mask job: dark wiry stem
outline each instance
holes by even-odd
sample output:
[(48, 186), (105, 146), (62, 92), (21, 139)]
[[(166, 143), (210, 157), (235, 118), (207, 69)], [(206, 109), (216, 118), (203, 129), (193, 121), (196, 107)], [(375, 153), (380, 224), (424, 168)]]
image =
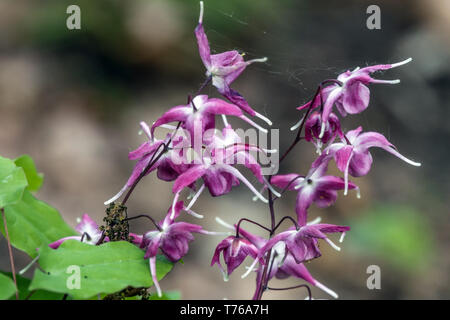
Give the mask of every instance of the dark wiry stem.
[[(170, 144), (174, 136), (174, 135), (178, 130), (181, 125), (181, 122), (179, 122), (176, 128), (167, 143), (164, 143), (159, 146), (153, 155), (149, 163), (146, 167), (141, 173), (130, 188), (123, 200), (121, 204), (123, 206), (124, 206), (134, 189), (139, 182), (149, 171), (152, 167), (163, 155), (163, 154), (167, 152)], [(161, 146), (163, 146), (163, 150), (161, 150), (158, 155), (158, 153), (159, 149), (160, 151)]]
[(306, 289), (308, 292), (308, 296), (309, 300), (312, 300), (312, 296), (310, 287), (308, 285), (304, 284), (300, 285), (290, 287), (282, 288), (267, 287), (267, 289), (271, 290), (275, 290), (279, 291), (284, 290), (288, 290), (300, 288), (306, 288)]
[(150, 220), (158, 230), (158, 231), (162, 231), (161, 227), (156, 222), (151, 216), (143, 214), (142, 214), (140, 215), (139, 215), (125, 219), (127, 221), (136, 219), (141, 218), (146, 218)]
[(274, 226), (273, 232), (275, 232), (284, 220), (289, 219), (293, 223), (297, 230), (299, 229), (299, 225), (298, 225), (297, 221), (295, 221), (292, 217), (288, 216), (284, 216), (286, 217), (283, 217), (275, 227)]
[(240, 235), (240, 224), (244, 221), (246, 221), (256, 225), (269, 232), (270, 233), (271, 231), (272, 230), (250, 219), (244, 218), (243, 218), (239, 220), (236, 227), (236, 237), (239, 237)]
[[(261, 281), (261, 285), (258, 293), (257, 300), (261, 300), (264, 291), (267, 285), (269, 278), (268, 280), (269, 275), (267, 269), (270, 262), (271, 252), (272, 254), (272, 248), (267, 254), (262, 276)], [(274, 204), (272, 192), (269, 188), (268, 190), (268, 196), (270, 213), (271, 221), (271, 226), (270, 239), (273, 235), (275, 230), (275, 217)], [(269, 178), (269, 182), (270, 184), (271, 175)]]
[(105, 238), (106, 238), (106, 234), (104, 230), (103, 229), (102, 234), (100, 238), (96, 244), (97, 245), (98, 245), (102, 244)]
[(260, 289), (257, 298), (257, 300), (261, 300), (264, 291), (267, 287), (268, 280), (269, 275), (268, 272), (268, 268), (270, 261), (271, 254), (273, 249), (271, 249), (267, 254), (267, 255), (264, 266), (261, 280)]
[(7, 222), (5, 213), (3, 208), (1, 208), (2, 215), (6, 238), (7, 239), (8, 249), (10, 261), (11, 268), (16, 291), (15, 290), (16, 300), (19, 300), (18, 290), (17, 283), (16, 275), (15, 271), (14, 258), (12, 253), (12, 249), (9, 235), (7, 226)]
[[(304, 178), (305, 177), (301, 175), (297, 175), (295, 178), (291, 179), (284, 189), (280, 192), (280, 195), (283, 195), (288, 189), (292, 184), (295, 181), (300, 178)], [(278, 197), (274, 197), (274, 202), (277, 198), (278, 200)]]
[(198, 110), (195, 105), (192, 99), (191, 95), (188, 95), (187, 103), (192, 105), (193, 111), (195, 112), (199, 111)]
[(212, 79), (212, 76), (211, 75), (206, 78), (206, 79), (202, 84), (195, 94), (196, 97), (209, 83)]
[(305, 122), (306, 122), (310, 112), (313, 108), (314, 102), (318, 95), (320, 94), (322, 87), (319, 85), (313, 98), (311, 101), (310, 106), (309, 106), (301, 124), (297, 132), (297, 134), (294, 140), (290, 146), (282, 156), (279, 161), (279, 165), (293, 149), (296, 145), (301, 139), (301, 133), (303, 129)]
[[(125, 205), (128, 199), (141, 179), (147, 174), (150, 169), (162, 156), (168, 150), (167, 145), (164, 143), (159, 146), (153, 155), (149, 163), (141, 173), (132, 185), (128, 191), (121, 204), (123, 206)], [(163, 151), (162, 149), (158, 154), (158, 152), (162, 146), (163, 147)]]
[(89, 240), (90, 242), (91, 238), (87, 232), (84, 232), (81, 237), (80, 242), (83, 242), (85, 237), (86, 239), (87, 237), (88, 242)]
[[(286, 151), (281, 157), (279, 161), (279, 165), (302, 139), (301, 133), (302, 133), (305, 123), (308, 119), (310, 113), (313, 108), (316, 99), (320, 94), (321, 104), (321, 108), (323, 107), (323, 103), (322, 90), (325, 85), (333, 83), (341, 86), (344, 84), (340, 81), (332, 79), (328, 79), (320, 83), (312, 99), (305, 115), (302, 122), (299, 127), (295, 139)], [(267, 253), (266, 262), (263, 268), (263, 273), (259, 290), (257, 297), (257, 300), (261, 300), (264, 290), (268, 288), (268, 284), (269, 278), (268, 270), (272, 249)], [(270, 238), (272, 237), (275, 231), (284, 219), (284, 217), (276, 227), (275, 222), (274, 201), (271, 190), (268, 188), (269, 210), (270, 210), (271, 224), (272, 228), (271, 229)], [(268, 181), (270, 185), (272, 176), (272, 174), (270, 175)], [(297, 177), (290, 182), (291, 183), (299, 177)], [(296, 225), (297, 229), (298, 227), (297, 223)]]
[(312, 109), (316, 99), (320, 94), (321, 102), (321, 107), (323, 107), (322, 90), (324, 86), (328, 84), (333, 83), (337, 84), (341, 86), (344, 85), (340, 81), (332, 79), (328, 79), (328, 80), (323, 81), (318, 87), (313, 97), (305, 115), (301, 124), (297, 132), (297, 134), (292, 144), (291, 145), (283, 155), (280, 159), (279, 164), (284, 160), (286, 156), (290, 153), (295, 146), (301, 139), (301, 133), (303, 129), (305, 123), (308, 118), (309, 114)]
[[(169, 150), (169, 146), (174, 136), (174, 134), (172, 134), (168, 142), (159, 146), (152, 157), (149, 163), (146, 167), (141, 173), (133, 184), (130, 188), (123, 200), (121, 204), (125, 206), (125, 204), (132, 193), (134, 189), (139, 182), (148, 172), (151, 168), (162, 156), (165, 153)], [(210, 75), (200, 87), (196, 93), (194, 97), (200, 93), (210, 82), (213, 79)], [(158, 151), (161, 146), (164, 146), (162, 151), (154, 158)], [(176, 133), (181, 125), (180, 121), (174, 131)], [(192, 102), (191, 96), (188, 94), (188, 104)]]

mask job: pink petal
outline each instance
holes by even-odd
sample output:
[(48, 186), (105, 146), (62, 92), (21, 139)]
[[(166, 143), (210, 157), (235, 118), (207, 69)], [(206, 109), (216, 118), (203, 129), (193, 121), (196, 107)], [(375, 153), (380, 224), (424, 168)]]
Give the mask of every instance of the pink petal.
[(129, 151), (128, 159), (131, 160), (137, 160), (148, 154), (153, 153), (165, 142), (162, 141), (158, 141), (154, 143), (146, 142), (140, 145), (137, 149), (130, 152)]
[(173, 193), (177, 193), (179, 192), (184, 188), (190, 185), (196, 181), (200, 178), (205, 174), (206, 170), (203, 165), (195, 165), (189, 169), (178, 177), (175, 181), (172, 189)]
[[(218, 74), (225, 77), (224, 79), (228, 85), (232, 83), (245, 69), (247, 65), (244, 60), (241, 54), (235, 50), (227, 51), (222, 53), (211, 55), (211, 61), (212, 65), (218, 69)], [(226, 68), (229, 67), (229, 70)]]
[(204, 111), (209, 113), (216, 114), (230, 115), (235, 116), (239, 116), (243, 114), (240, 108), (233, 104), (228, 103), (220, 99), (216, 98), (210, 98), (204, 105)]
[(283, 264), (280, 268), (281, 270), (290, 275), (295, 277), (300, 278), (308, 282), (313, 285), (315, 284), (315, 280), (311, 275), (304, 265), (303, 263), (296, 263), (293, 257), (289, 255), (288, 255), (285, 260)]
[(343, 96), (342, 105), (345, 111), (350, 114), (355, 114), (359, 113), (363, 111), (368, 107), (370, 98), (370, 91), (363, 83), (359, 82), (355, 82), (350, 85), (346, 85), (344, 91), (345, 89)]
[(230, 88), (226, 81), (222, 81), (219, 85), (215, 85), (220, 93), (230, 101), (234, 104), (238, 106), (244, 111), (250, 115), (255, 117), (256, 113), (255, 110), (252, 109), (249, 105), (247, 101), (236, 91)]
[(68, 236), (70, 237), (65, 237), (58, 240), (54, 242), (49, 244), (48, 246), (53, 249), (57, 249), (64, 241), (72, 239), (75, 240), (79, 241), (81, 240), (81, 236)]
[(353, 176), (354, 177), (360, 177), (366, 175), (370, 170), (373, 160), (371, 155), (369, 151), (365, 150), (367, 151), (360, 151), (354, 152), (349, 166), (349, 174)]
[(293, 174), (277, 175), (273, 176), (270, 181), (272, 185), (274, 185), (280, 188), (284, 189), (288, 186), (288, 190), (296, 190), (294, 189), (297, 183), (301, 182), (301, 181), (305, 178), (297, 174), (291, 173)]
[(195, 35), (197, 39), (197, 42), (200, 56), (203, 63), (208, 70), (211, 66), (211, 57), (209, 44), (208, 39), (205, 33), (202, 23), (200, 22), (196, 28), (195, 31)]
[(170, 109), (166, 112), (152, 125), (151, 130), (151, 134), (154, 135), (154, 131), (157, 127), (162, 125), (168, 123), (176, 121), (185, 121), (187, 117), (189, 114), (189, 106), (182, 105), (178, 106), (177, 106)]
[(81, 221), (75, 228), (75, 230), (81, 234), (87, 233), (91, 238), (93, 238), (99, 235), (101, 235), (101, 233), (96, 222), (92, 219), (90, 218), (88, 214), (83, 214)]
[(300, 189), (297, 195), (296, 204), (297, 221), (300, 226), (306, 225), (307, 219), (307, 210), (313, 202), (316, 196), (316, 190), (308, 186), (309, 187), (304, 187)]
[(335, 157), (336, 164), (339, 170), (343, 172), (345, 171), (347, 167), (353, 152), (353, 146), (349, 145), (341, 148), (337, 151), (336, 152), (334, 157)]
[[(322, 114), (322, 123), (326, 123), (334, 105), (337, 100), (341, 97), (343, 93), (343, 89), (339, 86), (334, 86), (334, 90), (331, 91), (324, 103)], [(316, 99), (320, 100), (319, 98)]]
[(379, 147), (394, 155), (399, 158), (408, 163), (415, 166), (420, 166), (421, 164), (413, 161), (405, 157), (395, 150), (393, 146), (382, 134), (375, 132), (368, 132), (362, 134), (358, 136), (357, 141), (354, 143), (357, 144), (359, 149), (363, 150), (372, 147)]
[(317, 206), (321, 208), (325, 208), (331, 205), (336, 202), (337, 196), (337, 192), (334, 190), (318, 190), (315, 197), (314, 202)]

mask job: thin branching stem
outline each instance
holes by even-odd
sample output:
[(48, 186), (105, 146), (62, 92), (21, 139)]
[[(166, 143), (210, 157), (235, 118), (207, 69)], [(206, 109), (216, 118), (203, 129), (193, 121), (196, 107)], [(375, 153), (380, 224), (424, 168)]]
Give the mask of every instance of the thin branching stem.
[[(319, 96), (321, 100), (320, 106), (323, 108), (323, 102), (322, 91), (324, 87), (329, 84), (336, 84), (342, 87), (343, 83), (341, 81), (333, 79), (328, 79), (320, 83), (309, 105), (303, 120), (298, 129), (296, 136), (294, 140), (285, 152), (281, 157), (279, 161), (279, 166), (287, 156), (294, 148), (304, 137), (301, 136), (304, 126), (309, 117), (310, 113), (314, 106), (315, 101)], [(268, 270), (272, 249), (267, 253), (266, 262), (263, 267), (263, 272), (261, 280), (262, 284), (259, 288), (259, 291), (257, 297), (258, 301), (262, 298), (263, 292), (268, 288), (268, 284), (270, 273)], [(274, 199), (272, 193), (270, 189), (268, 189), (268, 202), (270, 213), (271, 223), (272, 229), (271, 227), (270, 238), (272, 237), (276, 230), (286, 217), (281, 220), (277, 226), (275, 220)], [(291, 183), (300, 177), (300, 175), (291, 181), (285, 189), (287, 189)], [(267, 181), (271, 183), (272, 174)], [(298, 228), (298, 224), (295, 222), (296, 228)]]
[(141, 214), (133, 217), (126, 218), (125, 221), (128, 221), (140, 218), (146, 218), (150, 220), (158, 230), (158, 231), (162, 231), (161, 227), (156, 222), (151, 216), (145, 214)]
[(274, 228), (273, 231), (274, 233), (282, 223), (283, 221), (287, 219), (291, 220), (292, 224), (293, 223), (297, 230), (299, 229), (299, 225), (298, 224), (296, 220), (295, 222), (295, 219), (290, 216), (284, 216)]
[[(141, 173), (132, 185), (125, 196), (121, 204), (125, 206), (125, 204), (137, 185), (140, 181), (149, 171), (156, 162), (169, 150), (169, 146), (175, 134), (181, 126), (181, 122), (178, 122), (177, 126), (167, 143), (164, 143), (159, 146), (153, 155), (149, 163), (146, 167)], [(194, 97), (200, 93), (210, 82), (212, 78), (210, 75), (203, 83), (200, 87), (196, 93)], [(192, 102), (191, 96), (188, 94), (188, 104)], [(159, 151), (161, 146), (163, 146), (163, 150)]]
[(290, 290), (300, 288), (305, 288), (307, 290), (308, 294), (309, 301), (310, 300), (312, 300), (312, 296), (310, 287), (309, 286), (305, 284), (303, 284), (299, 285), (290, 287), (280, 288), (271, 287), (267, 287), (267, 289), (271, 290), (278, 291)]
[(241, 218), (238, 222), (236, 228), (236, 237), (239, 237), (240, 235), (240, 226), (243, 221), (246, 221), (258, 226), (263, 229), (269, 232), (270, 234), (271, 230), (271, 229), (268, 228), (257, 222), (247, 218)]

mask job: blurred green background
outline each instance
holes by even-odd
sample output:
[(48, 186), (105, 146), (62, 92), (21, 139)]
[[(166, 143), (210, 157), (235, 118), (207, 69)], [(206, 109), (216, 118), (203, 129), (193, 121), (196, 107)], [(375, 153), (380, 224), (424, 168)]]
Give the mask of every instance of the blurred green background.
[[(247, 59), (268, 56), (268, 63), (251, 65), (233, 85), (255, 109), (271, 118), (280, 131), (281, 149), (286, 149), (293, 137), (289, 129), (300, 117), (295, 107), (308, 101), (321, 81), (358, 66), (397, 62), (413, 56), (413, 63), (376, 76), (385, 79), (402, 79), (399, 85), (371, 85), (371, 106), (362, 114), (345, 118), (342, 123), (346, 130), (362, 125), (366, 131), (380, 131), (406, 156), (423, 164), (415, 168), (380, 150), (373, 150), (374, 166), (368, 176), (354, 180), (361, 188), (363, 198), (357, 199), (351, 192), (346, 198), (340, 193), (336, 205), (327, 209), (310, 208), (310, 218), (321, 216), (325, 222), (352, 226), (339, 253), (323, 245), (323, 256), (307, 265), (312, 275), (347, 299), (450, 299), (449, 174), (450, 103), (450, 2), (446, 0), (401, 1), (332, 1), (206, 0), (205, 5), (205, 28), (214, 52), (236, 49), (245, 53)], [(132, 170), (133, 163), (127, 160), (127, 153), (137, 147), (145, 138), (138, 135), (140, 120), (152, 122), (168, 108), (185, 102), (188, 94), (195, 92), (204, 79), (204, 68), (199, 58), (193, 32), (198, 18), (198, 0), (77, 1), (55, 0), (2, 0), (0, 7), (0, 155), (13, 158), (25, 153), (33, 157), (39, 170), (45, 174), (45, 184), (37, 196), (58, 208), (72, 227), (83, 213), (88, 213), (101, 223), (104, 210), (103, 202), (119, 190)], [(244, 267), (240, 267), (225, 284), (218, 269), (208, 266), (219, 237), (197, 236), (188, 255), (160, 284), (166, 290), (180, 289), (184, 299), (248, 299), (253, 294), (254, 278), (240, 279)], [(194, 209), (206, 217), (200, 223), (210, 230), (222, 230), (213, 220), (216, 215), (231, 223), (243, 216), (268, 224), (269, 214), (265, 204), (252, 202), (250, 192), (240, 186), (227, 196), (213, 199), (205, 192)], [(151, 175), (142, 182), (128, 203), (130, 215), (147, 213), (156, 218), (163, 217), (172, 200), (171, 186)], [(303, 143), (289, 157), (279, 171), (305, 173), (314, 159), (314, 149)], [(366, 8), (373, 3), (381, 7), (381, 30), (368, 30)], [(68, 30), (66, 9), (72, 3), (81, 7), (81, 30)], [(366, 268), (377, 264), (381, 269), (381, 290), (368, 290)], [(275, 206), (279, 215), (293, 214), (295, 196), (287, 195)], [(266, 299), (303, 299), (304, 291), (266, 292)], [(0, 239), (0, 269), (9, 271), (6, 241)], [(132, 223), (133, 231), (144, 232), (151, 227), (145, 220)], [(21, 253), (15, 250), (17, 270), (30, 261)], [(294, 285), (300, 282), (295, 279), (273, 281), (272, 286)], [(329, 298), (317, 289), (313, 289), (314, 298)], [(207, 88), (206, 93), (216, 95), (214, 88)]]

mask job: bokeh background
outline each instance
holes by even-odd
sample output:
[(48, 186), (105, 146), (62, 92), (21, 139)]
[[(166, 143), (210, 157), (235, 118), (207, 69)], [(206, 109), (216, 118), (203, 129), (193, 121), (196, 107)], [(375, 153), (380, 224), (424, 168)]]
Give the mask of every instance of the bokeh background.
[[(239, 0), (216, 1), (206, 0), (205, 5), (205, 28), (214, 52), (236, 49), (245, 53), (247, 59), (268, 56), (268, 63), (251, 65), (233, 85), (255, 109), (271, 118), (280, 131), (281, 149), (287, 148), (293, 137), (289, 129), (301, 116), (295, 107), (309, 100), (321, 81), (358, 66), (394, 62), (413, 57), (412, 63), (376, 76), (386, 79), (402, 78), (400, 85), (371, 85), (371, 106), (362, 114), (345, 118), (342, 123), (346, 130), (361, 124), (365, 130), (381, 131), (406, 156), (423, 163), (421, 168), (413, 167), (380, 150), (373, 150), (374, 167), (367, 177), (355, 179), (362, 192), (361, 200), (351, 193), (346, 198), (340, 193), (336, 205), (327, 209), (310, 208), (310, 218), (320, 216), (328, 222), (352, 226), (339, 253), (323, 245), (323, 256), (307, 265), (312, 275), (347, 299), (450, 299), (449, 174), (450, 102), (450, 0), (397, 1)], [(167, 108), (185, 102), (188, 94), (195, 92), (204, 79), (204, 69), (199, 57), (193, 32), (198, 18), (198, 0), (136, 0), (130, 1), (2, 0), (0, 7), (0, 155), (13, 158), (25, 153), (30, 154), (45, 177), (44, 185), (38, 196), (58, 209), (71, 226), (75, 226), (77, 217), (87, 212), (101, 223), (105, 208), (103, 202), (121, 189), (134, 165), (126, 154), (145, 140), (139, 133), (139, 121), (153, 122)], [(242, 266), (225, 284), (218, 269), (208, 266), (214, 249), (221, 238), (197, 236), (187, 257), (161, 283), (164, 290), (180, 290), (184, 299), (248, 299), (254, 293), (254, 276), (241, 281)], [(216, 215), (231, 223), (244, 216), (268, 224), (269, 214), (266, 204), (252, 202), (250, 192), (241, 185), (228, 195), (218, 198), (203, 194), (194, 209), (206, 217), (200, 223), (210, 230), (224, 231), (213, 219)], [(128, 203), (130, 215), (146, 213), (158, 218), (163, 217), (172, 200), (171, 185), (150, 175), (140, 184)], [(280, 173), (306, 172), (315, 155), (312, 148), (302, 142), (284, 163)], [(66, 9), (71, 3), (81, 6), (81, 30), (67, 30)], [(381, 7), (381, 30), (368, 30), (366, 8), (373, 3)], [(381, 269), (381, 290), (367, 290), (368, 265), (378, 265)], [(291, 194), (276, 203), (277, 216), (293, 214), (295, 196)], [(305, 291), (266, 292), (265, 297), (275, 299), (304, 299)], [(6, 241), (0, 239), (0, 269), (9, 270)], [(151, 227), (146, 221), (134, 221), (131, 226), (135, 232), (144, 232)], [(299, 285), (299, 279), (273, 280), (272, 286)], [(29, 262), (24, 254), (15, 250), (17, 270)], [(325, 294), (313, 288), (314, 298), (328, 298)], [(215, 88), (207, 88), (206, 93), (216, 96)]]

